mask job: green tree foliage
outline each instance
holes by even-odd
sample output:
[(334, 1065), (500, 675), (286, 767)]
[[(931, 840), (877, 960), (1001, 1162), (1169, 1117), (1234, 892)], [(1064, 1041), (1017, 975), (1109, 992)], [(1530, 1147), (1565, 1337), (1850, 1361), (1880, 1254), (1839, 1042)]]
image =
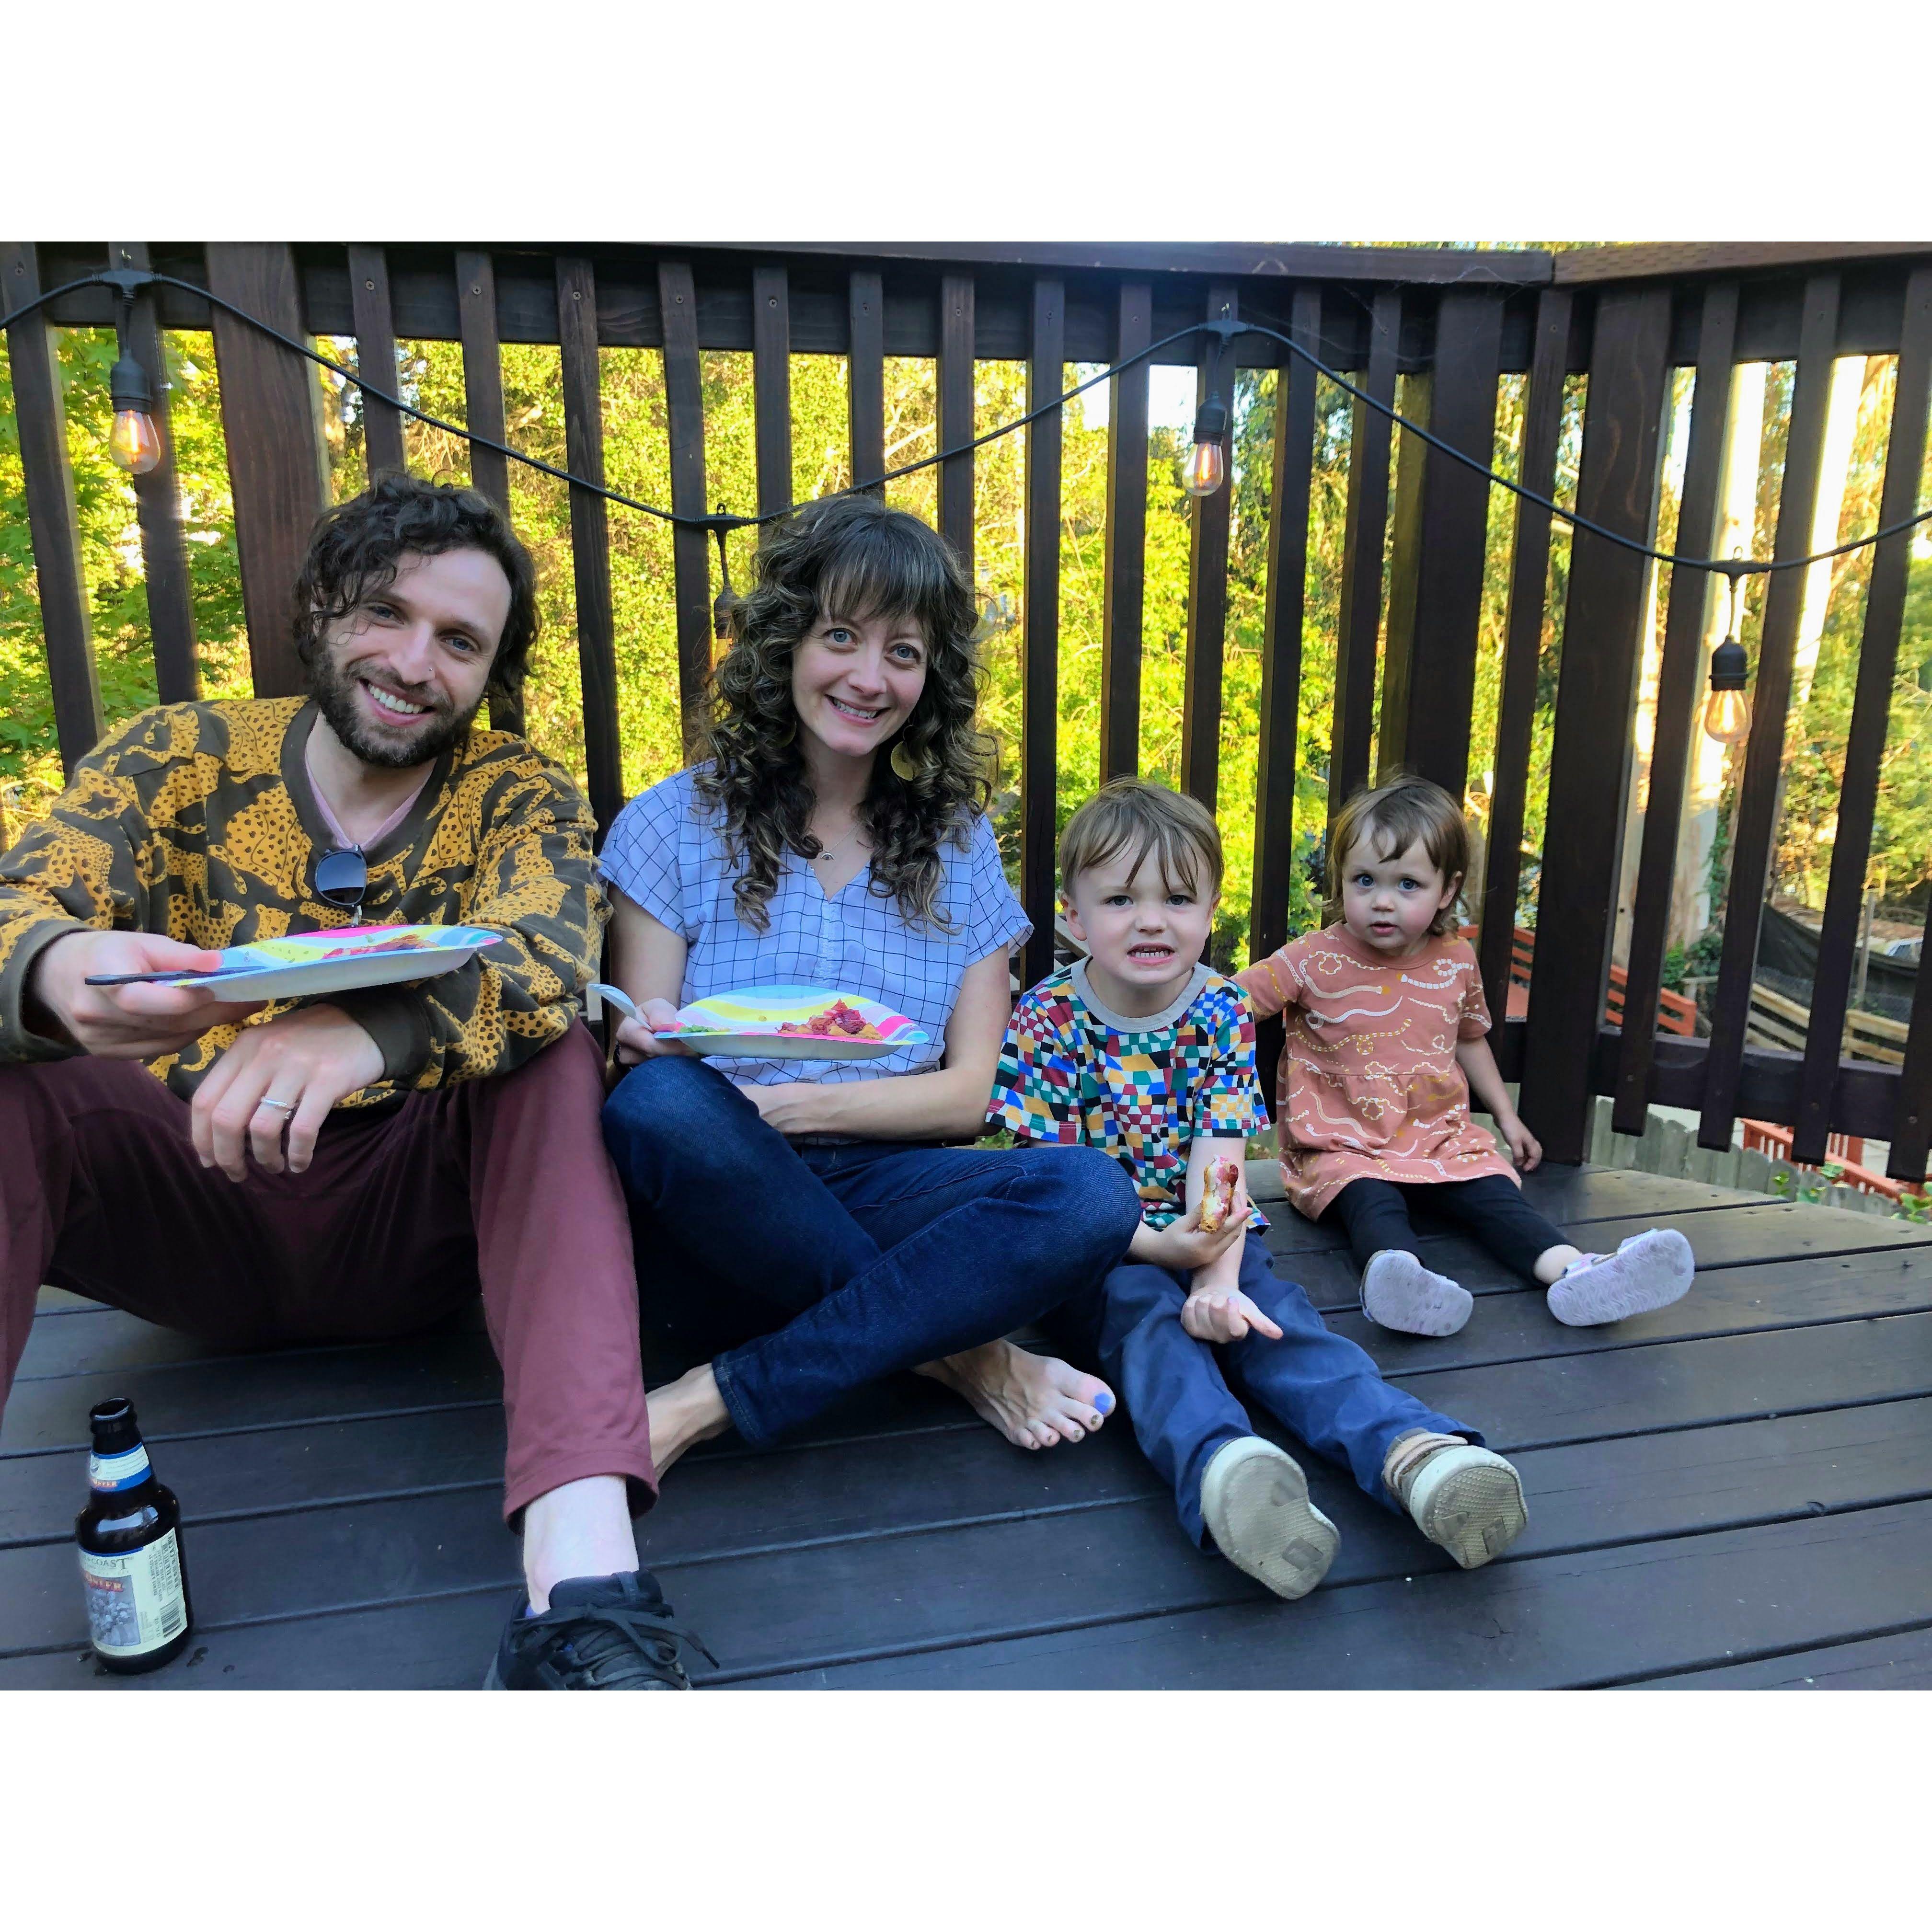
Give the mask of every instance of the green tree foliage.
[[(1255, 859), (1255, 793), (1266, 614), (1276, 374), (1241, 371), (1233, 406), (1230, 562), (1218, 801), (1228, 866), (1213, 952), (1227, 964), (1245, 958)], [(133, 489), (106, 457), (111, 331), (61, 330), (57, 338), (104, 712), (110, 722), (153, 700), (154, 690)], [(184, 332), (166, 338), (173, 428), (204, 688), (211, 695), (246, 694), (249, 676), (215, 366), (208, 335)], [(1056, 762), (1059, 823), (1098, 781), (1107, 446), (1104, 412), (1074, 404), (1064, 414)], [(615, 505), (608, 510), (624, 784), (633, 792), (676, 767), (682, 756), (670, 526)], [(1294, 850), (1305, 861), (1320, 841), (1325, 814), (1352, 404), (1326, 380), (1318, 382), (1298, 690)], [(986, 720), (1001, 749), (995, 819), (1010, 862), (1018, 856), (1017, 776), (1023, 688), (1025, 431), (984, 448), (976, 457), (975, 575), (986, 615)], [(16, 818), (40, 810), (60, 783), (14, 418), (0, 411), (0, 778)], [(1178, 782), (1186, 651), (1191, 507), (1180, 485), (1186, 434), (1157, 424), (1150, 435), (1139, 764), (1145, 776)], [(1914, 568), (1872, 864), (1896, 898), (1932, 874), (1932, 548), (1921, 542)], [(1816, 874), (1834, 820), (1869, 565), (1868, 553), (1842, 566), (1809, 704), (1791, 735), (1780, 872)], [(567, 486), (512, 464), (512, 515), (537, 560), (544, 628), (526, 698), (531, 736), (581, 776), (584, 746)], [(606, 478), (644, 501), (669, 502), (668, 424), (658, 352), (606, 348), (600, 356)], [(1486, 820), (1515, 520), (1514, 499), (1492, 490), (1472, 734), (1470, 807), (1480, 828)], [(848, 367), (842, 357), (793, 358), (793, 488), (802, 500), (849, 484)], [(708, 499), (742, 514), (756, 508), (751, 357), (707, 351), (702, 362)], [(560, 466), (566, 460), (559, 350), (506, 344), (502, 355), (510, 442)], [(1525, 843), (1540, 848), (1570, 542), (1558, 525), (1548, 572)], [(886, 448), (889, 468), (933, 454), (936, 394), (931, 361), (891, 358), (886, 369)], [(401, 342), (394, 377), (406, 400), (459, 424), (465, 418), (460, 350), (448, 342)], [(332, 491), (338, 501), (362, 487), (368, 472), (365, 422), (354, 386), (317, 374)], [(1847, 536), (1875, 515), (1890, 393), (1886, 372), (1867, 400), (1844, 517)], [(985, 361), (976, 367), (975, 419), (982, 431), (1012, 420), (1027, 407), (1024, 365)], [(405, 423), (410, 464), (421, 474), (469, 480), (468, 448), (460, 437)], [(1499, 394), (1494, 464), (1506, 476), (1520, 461), (1525, 382), (1505, 376)], [(1558, 497), (1572, 501), (1580, 454), (1584, 382), (1567, 389), (1558, 457)], [(1760, 554), (1768, 554), (1789, 400), (1768, 413)], [(928, 470), (888, 486), (888, 500), (936, 522), (937, 473)], [(1299, 863), (1292, 884), (1291, 931), (1315, 923), (1319, 910)], [(736, 532), (728, 550), (734, 583), (744, 584), (753, 536)], [(329, 338), (321, 349), (352, 366), (353, 341)], [(1069, 365), (1069, 383), (1095, 371)]]

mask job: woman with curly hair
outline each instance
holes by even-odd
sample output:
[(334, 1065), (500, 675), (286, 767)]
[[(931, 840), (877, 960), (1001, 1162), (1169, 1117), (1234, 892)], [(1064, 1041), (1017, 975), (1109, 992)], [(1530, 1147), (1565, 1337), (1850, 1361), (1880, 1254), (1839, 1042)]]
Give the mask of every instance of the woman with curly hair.
[[(641, 1010), (617, 1036), (629, 1070), (606, 1103), (604, 1134), (631, 1201), (646, 1310), (710, 1360), (650, 1396), (652, 1444), (660, 1474), (689, 1444), (733, 1426), (756, 1444), (800, 1428), (850, 1390), (892, 1372), (915, 1367), (953, 1388), (1016, 1444), (1035, 1450), (1097, 1430), (1114, 1400), (1102, 1382), (1001, 1338), (1097, 1282), (1132, 1239), (1139, 1204), (1120, 1166), (1095, 1149), (947, 1147), (980, 1135), (1010, 1004), (1009, 953), (1031, 929), (1004, 876), (986, 812), (991, 743), (976, 728), (976, 607), (957, 560), (928, 526), (862, 495), (818, 502), (767, 532), (713, 683), (713, 709), (700, 760), (632, 800), (613, 826), (601, 861), (614, 908), (612, 972)], [(737, 988), (812, 985), (873, 998), (914, 1019), (929, 1042), (866, 1061), (698, 1060), (658, 1034), (682, 1004)]]

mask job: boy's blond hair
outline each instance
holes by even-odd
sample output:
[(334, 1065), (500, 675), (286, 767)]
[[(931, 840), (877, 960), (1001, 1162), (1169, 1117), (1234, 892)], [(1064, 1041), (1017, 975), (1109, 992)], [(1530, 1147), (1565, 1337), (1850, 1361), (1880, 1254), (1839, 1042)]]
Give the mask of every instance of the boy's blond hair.
[[(1381, 860), (1395, 857), (1418, 842), (1446, 884), (1467, 878), (1470, 850), (1468, 827), (1462, 813), (1444, 789), (1413, 774), (1397, 773), (1388, 783), (1372, 790), (1364, 786), (1351, 795), (1338, 814), (1329, 836), (1327, 857), (1328, 916), (1332, 920), (1341, 917), (1342, 876), (1349, 855), (1358, 844), (1367, 842)], [(1455, 898), (1437, 912), (1429, 929), (1431, 934), (1448, 935), (1459, 930)]]
[(1070, 898), (1078, 877), (1131, 851), (1130, 878), (1151, 854), (1156, 855), (1164, 884), (1170, 891), (1180, 887), (1204, 899), (1217, 897), (1223, 878), (1224, 861), (1218, 827), (1210, 812), (1192, 797), (1138, 778), (1121, 778), (1111, 781), (1073, 812), (1060, 835), (1058, 856), (1062, 893)]

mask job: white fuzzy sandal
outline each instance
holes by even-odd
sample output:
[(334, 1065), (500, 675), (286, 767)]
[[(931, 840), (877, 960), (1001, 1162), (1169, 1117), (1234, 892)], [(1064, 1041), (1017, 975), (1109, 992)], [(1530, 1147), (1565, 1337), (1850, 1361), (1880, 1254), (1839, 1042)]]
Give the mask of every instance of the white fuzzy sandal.
[(1416, 1335), (1438, 1336), (1456, 1333), (1468, 1322), (1474, 1301), (1468, 1291), (1451, 1279), (1426, 1269), (1416, 1256), (1404, 1250), (1383, 1250), (1373, 1256), (1363, 1273), (1360, 1304), (1364, 1315), (1384, 1328)]
[(1328, 1570), (1339, 1546), (1339, 1534), (1334, 1523), (1311, 1504), (1304, 1473), (1294, 1460), (1273, 1443), (1252, 1436), (1227, 1444), (1213, 1456), (1202, 1478), (1201, 1502), (1203, 1520), (1223, 1556), (1284, 1600), (1296, 1600), (1314, 1588)]
[(1695, 1262), (1686, 1237), (1675, 1229), (1652, 1229), (1627, 1238), (1612, 1255), (1585, 1255), (1569, 1264), (1564, 1274), (1548, 1290), (1548, 1306), (1553, 1317), (1567, 1325), (1594, 1327), (1669, 1306), (1682, 1297), (1691, 1286)]

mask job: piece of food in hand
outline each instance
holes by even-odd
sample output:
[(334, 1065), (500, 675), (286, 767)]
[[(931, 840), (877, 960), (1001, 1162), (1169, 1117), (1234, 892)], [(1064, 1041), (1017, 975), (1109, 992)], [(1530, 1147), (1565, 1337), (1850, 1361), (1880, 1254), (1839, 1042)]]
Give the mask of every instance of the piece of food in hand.
[(880, 1030), (841, 998), (829, 1007), (813, 1014), (802, 1022), (782, 1022), (778, 1030), (782, 1034), (839, 1037), (876, 1040), (884, 1037)]
[(1202, 1231), (1213, 1232), (1222, 1228), (1234, 1211), (1237, 1192), (1242, 1179), (1242, 1168), (1232, 1159), (1221, 1158), (1209, 1163), (1198, 1222)]

